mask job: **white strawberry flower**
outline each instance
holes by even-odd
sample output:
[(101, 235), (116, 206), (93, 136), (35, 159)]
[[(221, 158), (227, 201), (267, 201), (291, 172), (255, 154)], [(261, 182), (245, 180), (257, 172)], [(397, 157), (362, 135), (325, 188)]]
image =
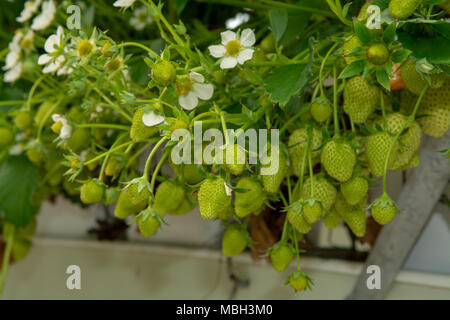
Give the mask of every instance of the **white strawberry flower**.
[(118, 0), (114, 2), (113, 6), (118, 7), (122, 7), (127, 8), (131, 6), (135, 1), (136, 0)]
[(234, 68), (238, 63), (242, 65), (253, 57), (254, 50), (251, 48), (255, 42), (255, 35), (252, 30), (247, 28), (238, 36), (235, 32), (229, 30), (221, 33), (222, 45), (213, 45), (208, 47), (211, 55), (216, 58), (222, 58), (220, 65), (220, 69), (227, 69)]
[(52, 120), (56, 123), (61, 123), (61, 127), (59, 131), (59, 136), (62, 140), (66, 140), (70, 138), (72, 134), (72, 128), (69, 124), (66, 117), (62, 115), (58, 114), (53, 114), (52, 116)]
[(204, 83), (205, 79), (201, 74), (191, 71), (190, 70), (189, 76), (181, 77), (176, 85), (179, 96), (179, 103), (183, 109), (187, 110), (191, 110), (195, 108), (199, 103), (198, 99), (205, 100), (209, 100), (212, 96), (214, 90), (212, 84)]
[(14, 82), (19, 79), (23, 69), (23, 64), (22, 62), (18, 62), (15, 66), (6, 72), (5, 73), (3, 77), (3, 81), (6, 82), (10, 83)]
[(21, 144), (19, 143), (13, 146), (9, 149), (9, 154), (12, 155), (17, 155), (15, 156), (22, 154), (24, 150), (24, 146)]
[(25, 2), (24, 7), (19, 17), (16, 18), (16, 21), (22, 23), (29, 20), (36, 12), (37, 11), (40, 4), (41, 4), (42, 0), (36, 0), (32, 1), (29, 1)]
[(43, 70), (43, 73), (53, 73), (57, 70), (57, 75), (70, 74), (73, 70), (70, 68), (64, 67), (63, 65), (65, 58), (61, 51), (63, 51), (62, 46), (64, 39), (64, 33), (63, 29), (60, 25), (57, 29), (56, 34), (50, 35), (47, 39), (45, 43), (44, 48), (47, 53), (40, 56), (38, 60), (38, 65), (46, 65)]
[(153, 111), (149, 111), (151, 112), (145, 112), (143, 116), (142, 117), (142, 122), (143, 122), (145, 126), (150, 127), (155, 126), (161, 124), (165, 120), (164, 116), (161, 115)]
[(130, 19), (130, 23), (136, 30), (140, 31), (144, 29), (147, 25), (151, 24), (153, 20), (152, 19), (148, 13), (148, 11), (146, 7), (141, 7), (134, 10), (134, 16)]
[(33, 19), (33, 22), (31, 26), (31, 29), (36, 30), (42, 30), (46, 28), (50, 25), (54, 18), (56, 12), (56, 8), (55, 4), (53, 0), (44, 1), (41, 7), (41, 13)]
[(9, 70), (16, 66), (20, 59), (21, 51), (21, 49), (20, 42), (23, 36), (22, 30), (18, 30), (11, 41), (8, 46), (9, 51), (5, 58), (5, 65), (2, 70)]

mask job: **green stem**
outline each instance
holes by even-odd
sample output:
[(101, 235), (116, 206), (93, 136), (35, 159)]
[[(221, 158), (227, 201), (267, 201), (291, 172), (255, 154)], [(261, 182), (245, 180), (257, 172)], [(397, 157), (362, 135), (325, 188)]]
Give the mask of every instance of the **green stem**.
[(132, 120), (131, 116), (126, 113), (125, 111), (120, 108), (120, 106), (115, 105), (110, 99), (103, 94), (103, 92), (96, 87), (93, 87), (96, 92), (114, 109), (128, 120), (131, 122), (132, 122)]
[(6, 246), (3, 257), (2, 268), (0, 280), (0, 298), (4, 297), (3, 296), (3, 291), (7, 273), (11, 255), (13, 243), (14, 243), (15, 230), (14, 226), (12, 226), (9, 235), (8, 233), (8, 237), (6, 240)]
[(30, 90), (29, 95), (27, 101), (27, 110), (29, 111), (31, 110), (31, 106), (32, 98), (34, 94), (35, 91), (40, 83), (45, 79), (46, 75), (47, 74), (43, 74), (33, 85)]
[(300, 271), (301, 271), (300, 264), (300, 255), (298, 246), (297, 233), (297, 232), (294, 228), (293, 232), (293, 236), (295, 245), (296, 256), (297, 266), (297, 270)]
[(146, 161), (144, 172), (143, 176), (146, 181), (148, 181), (149, 177), (151, 162), (152, 159), (158, 148), (167, 140), (168, 140), (168, 137), (164, 136), (159, 141), (154, 147), (150, 153)]
[(60, 97), (52, 106), (47, 112), (44, 116), (42, 120), (41, 120), (38, 128), (37, 139), (39, 142), (42, 132), (43, 128), (46, 123), (48, 119), (53, 113), (54, 111), (59, 105), (63, 99), (63, 97)]
[(77, 127), (82, 128), (97, 128), (114, 129), (127, 131), (131, 130), (129, 126), (113, 124), (112, 124), (92, 123), (90, 124), (81, 124), (77, 125)]
[(338, 109), (337, 102), (337, 90), (338, 92), (337, 83), (337, 75), (336, 66), (333, 66), (333, 106), (334, 126), (335, 136), (340, 136), (339, 127), (338, 113), (337, 110)]
[(166, 150), (156, 166), (152, 176), (150, 187), (151, 193), (154, 194), (154, 187), (156, 180), (156, 178), (162, 165), (166, 159), (170, 152), (168, 151), (170, 150)]
[[(227, 128), (225, 119), (224, 114), (223, 112), (220, 112), (220, 116), (222, 128), (225, 138), (225, 143), (228, 147), (229, 142), (229, 138), (227, 132)], [(233, 142), (234, 144), (234, 141)]]
[(323, 84), (323, 77), (322, 79), (323, 71), (324, 67), (327, 60), (331, 54), (338, 45), (338, 43), (335, 43), (330, 49), (327, 53), (322, 62), (320, 67), (319, 76), (319, 84), (322, 97), (324, 95)]
[[(111, 149), (106, 152), (99, 155), (83, 163), (84, 166), (88, 165), (95, 162), (112, 153), (116, 151), (126, 147), (129, 145), (134, 143), (134, 141), (128, 141), (118, 146), (114, 147), (114, 144), (111, 148)], [(121, 140), (119, 139), (115, 140), (117, 141)]]
[(406, 122), (402, 127), (397, 133), (395, 136), (393, 141), (390, 146), (387, 158), (386, 158), (384, 166), (383, 183), (383, 193), (387, 193), (387, 182), (386, 184), (387, 176), (387, 171), (390, 158), (391, 158), (394, 147), (398, 139), (405, 129), (409, 127), (414, 120), (414, 119), (423, 97), (427, 90), (429, 86), (428, 83), (423, 89), (416, 103), (412, 113), (408, 118)]
[(151, 49), (144, 45), (140, 43), (134, 42), (125, 42), (118, 45), (117, 44), (117, 48), (128, 47), (132, 46), (134, 47), (138, 47), (146, 51), (154, 58), (159, 58), (159, 55)]

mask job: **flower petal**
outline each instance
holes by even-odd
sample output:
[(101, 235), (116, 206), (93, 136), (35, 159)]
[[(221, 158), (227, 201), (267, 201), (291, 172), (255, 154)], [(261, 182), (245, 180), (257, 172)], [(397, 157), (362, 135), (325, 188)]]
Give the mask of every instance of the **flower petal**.
[(59, 41), (59, 36), (56, 34), (52, 34), (54, 35), (49, 36), (45, 43), (44, 48), (46, 52), (51, 53), (55, 51), (59, 44), (60, 40)]
[(213, 88), (212, 84), (206, 84), (194, 83), (193, 86), (193, 91), (197, 96), (199, 98), (203, 100), (208, 100), (212, 97), (214, 89)]
[(249, 47), (254, 45), (255, 41), (256, 41), (254, 32), (250, 29), (248, 28), (244, 30), (243, 30), (240, 36), (240, 43), (245, 47)]
[(239, 54), (237, 58), (237, 60), (239, 63), (240, 64), (244, 64), (245, 62), (246, 61), (251, 59), (253, 55), (254, 50), (252, 49), (243, 49)]
[(232, 40), (236, 40), (236, 33), (232, 31), (228, 30), (226, 31), (221, 33), (222, 44), (225, 45), (230, 41)]
[(72, 127), (70, 125), (66, 124), (61, 128), (61, 130), (59, 136), (61, 139), (66, 140), (70, 138), (72, 134)]
[(145, 126), (150, 127), (155, 126), (163, 122), (165, 118), (164, 117), (152, 111), (151, 112), (145, 113), (144, 114), (142, 117), (142, 122), (143, 122)]
[(204, 78), (203, 75), (200, 74), (196, 72), (192, 71), (190, 71), (189, 74), (190, 79), (194, 81), (195, 82), (202, 83), (204, 82)]
[(46, 64), (51, 61), (51, 56), (47, 54), (44, 54), (40, 56), (38, 60), (38, 64), (41, 65)]
[(227, 69), (234, 68), (237, 64), (237, 59), (233, 57), (225, 57), (222, 61), (220, 65), (220, 68), (223, 69)]
[(211, 55), (212, 56), (216, 58), (220, 58), (224, 56), (226, 52), (226, 48), (222, 45), (213, 45), (208, 47), (209, 50)]
[(198, 99), (196, 94), (192, 91), (191, 91), (186, 95), (180, 95), (179, 98), (179, 103), (183, 109), (188, 110), (193, 110), (198, 104)]

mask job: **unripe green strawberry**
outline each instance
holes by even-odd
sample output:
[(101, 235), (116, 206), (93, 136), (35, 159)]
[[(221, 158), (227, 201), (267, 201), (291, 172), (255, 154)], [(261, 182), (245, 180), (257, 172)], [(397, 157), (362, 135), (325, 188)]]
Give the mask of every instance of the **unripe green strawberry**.
[[(309, 178), (304, 181), (300, 196), (301, 198), (306, 199), (318, 199), (321, 203), (323, 207), (327, 210), (331, 209), (336, 199), (337, 193), (336, 189), (326, 178), (322, 177), (318, 177), (314, 176), (314, 179)], [(312, 191), (311, 187), (312, 181), (314, 182), (314, 196), (312, 196), (311, 191)]]
[(45, 154), (41, 147), (35, 146), (31, 146), (26, 152), (26, 154), (29, 160), (34, 163), (36, 164), (40, 164), (45, 158)]
[(270, 258), (272, 263), (274, 267), (278, 272), (282, 272), (283, 271), (288, 267), (292, 260), (294, 256), (294, 255), (293, 251), (291, 247), (287, 245), (283, 245), (279, 243), (274, 246), (274, 247), (270, 252)]
[(24, 130), (29, 128), (30, 127), (32, 123), (32, 119), (30, 113), (25, 111), (21, 111), (17, 113), (15, 119), (15, 124), (19, 129)]
[(191, 211), (196, 207), (198, 202), (197, 199), (196, 195), (189, 194), (183, 201), (179, 207), (174, 211), (169, 213), (169, 214), (174, 215), (182, 215), (187, 213)]
[(365, 79), (360, 76), (356, 76), (347, 81), (344, 90), (344, 110), (349, 116), (354, 123), (359, 124), (366, 122), (368, 118), (376, 109), (380, 101), (379, 90), (376, 86), (369, 84)]
[(229, 219), (233, 218), (233, 208), (230, 204), (226, 209), (222, 211), (218, 214), (217, 218), (222, 220), (225, 221), (229, 220)]
[(228, 227), (223, 236), (222, 243), (222, 251), (225, 256), (230, 257), (237, 255), (244, 251), (248, 244), (248, 236), (247, 231), (242, 228), (237, 226), (232, 225)]
[(247, 216), (252, 213), (260, 211), (264, 205), (266, 197), (264, 193), (263, 189), (260, 183), (252, 178), (248, 177), (243, 177), (236, 183), (236, 188), (248, 190), (244, 193), (236, 192), (235, 195), (235, 212), (238, 217), (243, 218)]
[[(285, 177), (288, 172), (288, 169), (286, 157), (280, 149), (277, 154), (278, 156), (278, 170), (273, 174), (265, 174), (261, 175), (264, 188), (265, 191), (270, 194), (276, 194), (280, 191), (280, 186)], [(267, 168), (271, 167), (271, 163), (266, 164), (262, 164), (261, 167), (263, 168)]]
[(170, 85), (174, 83), (176, 79), (176, 71), (175, 67), (172, 63), (168, 61), (161, 60), (157, 62), (156, 62), (153, 67), (151, 76), (153, 80), (158, 86), (165, 87)]
[(0, 128), (0, 147), (4, 147), (12, 143), (14, 139), (14, 135), (13, 135), (12, 131), (6, 128)]
[(402, 20), (406, 19), (414, 13), (414, 12), (422, 2), (422, 0), (391, 0), (389, 4), (389, 10), (391, 14), (394, 18)]
[(12, 256), (15, 261), (19, 261), (25, 258), (27, 255), (31, 247), (31, 242), (28, 240), (20, 237), (16, 239), (15, 239), (13, 243), (12, 250)]
[(332, 229), (336, 227), (339, 223), (341, 220), (341, 215), (337, 212), (335, 208), (330, 209), (323, 219), (323, 221), (328, 229)]
[(91, 137), (90, 136), (90, 132), (88, 129), (84, 128), (76, 128), (73, 132), (71, 137), (67, 140), (67, 147), (74, 152), (77, 152), (89, 146)]
[(147, 207), (150, 194), (148, 182), (140, 178), (138, 178), (130, 182), (121, 192), (114, 213), (116, 217), (123, 219), (132, 214), (135, 214), (141, 211)]
[[(308, 132), (307, 128), (302, 128), (294, 130), (290, 136), (288, 142), (289, 154), (291, 159), (292, 167), (293, 171), (295, 175), (300, 176), (303, 164), (303, 160), (304, 156), (307, 151), (308, 141)], [(320, 154), (320, 150), (318, 150), (322, 144), (323, 137), (321, 131), (315, 128), (311, 129), (311, 137), (312, 139), (310, 144), (312, 152), (312, 156), (313, 164), (317, 163)], [(306, 156), (305, 167), (305, 171), (307, 167), (308, 159)]]
[(351, 178), (356, 161), (356, 154), (352, 147), (348, 143), (344, 141), (340, 141), (336, 139), (331, 140), (323, 147), (321, 157), (321, 162), (325, 169), (328, 174), (335, 179), (341, 182), (345, 182)]
[[(401, 75), (403, 82), (404, 80), (405, 85), (408, 90), (416, 95), (419, 95), (428, 83), (426, 79), (422, 74), (417, 71), (416, 66), (416, 62), (411, 60), (410, 60), (402, 66), (401, 71)], [(430, 74), (431, 82), (430, 87), (436, 89), (442, 87), (445, 81), (448, 76), (444, 72), (437, 74)]]
[(267, 53), (271, 53), (275, 52), (275, 48), (276, 44), (275, 39), (272, 33), (271, 33), (265, 37), (261, 42), (260, 47), (263, 52)]
[(187, 184), (192, 185), (193, 185), (197, 184), (203, 180), (204, 180), (204, 176), (202, 175), (198, 169), (196, 164), (184, 164), (176, 165), (172, 164), (172, 168), (173, 167), (176, 174), (179, 175), (183, 174), (184, 180)]
[(358, 37), (354, 34), (351, 38), (344, 42), (343, 48), (344, 54), (344, 58), (347, 64), (351, 64), (351, 63), (360, 59), (360, 57), (352, 56), (348, 56), (352, 51), (354, 49), (358, 47), (362, 47), (363, 45), (360, 41)]
[(302, 272), (298, 271), (293, 273), (288, 277), (288, 282), (291, 287), (297, 292), (298, 291), (303, 291), (307, 289), (308, 285), (308, 279)]
[[(50, 112), (50, 111), (53, 106), (55, 102), (54, 101), (46, 100), (40, 106), (34, 118), (37, 127), (41, 126), (42, 125), (50, 125), (52, 121), (50, 116), (54, 113), (57, 113), (56, 110), (49, 115), (46, 119), (44, 118), (46, 117), (48, 112)], [(45, 123), (40, 124), (45, 120)]]
[(198, 197), (200, 212), (202, 217), (206, 219), (212, 219), (218, 216), (224, 211), (228, 210), (228, 208), (231, 204), (231, 195), (228, 195), (225, 186), (225, 180), (220, 177), (215, 178), (209, 178), (204, 181), (201, 186), (198, 193)]
[(418, 153), (416, 152), (408, 163), (395, 169), (395, 170), (400, 171), (404, 171), (408, 169), (418, 167), (420, 164), (420, 158)]
[(313, 117), (318, 123), (322, 123), (328, 120), (332, 114), (333, 110), (331, 105), (327, 98), (319, 98), (314, 100), (311, 104), (310, 111)]
[(388, 164), (388, 168), (392, 166), (395, 160), (393, 155), (397, 152), (398, 147), (398, 143), (392, 135), (386, 132), (378, 132), (368, 137), (366, 145), (366, 154), (369, 165), (370, 170), (373, 175), (377, 177), (383, 176), (384, 172), (385, 164), (391, 148), (391, 145), (393, 145), (391, 154), (389, 160)]
[(390, 55), (389, 49), (387, 45), (383, 42), (375, 42), (368, 47), (366, 51), (366, 56), (369, 62), (377, 66), (386, 64), (389, 61)]
[(75, 181), (69, 181), (68, 177), (63, 180), (63, 187), (66, 192), (71, 196), (78, 196), (80, 193), (80, 188), (81, 186)]
[(365, 211), (361, 209), (357, 209), (352, 211), (347, 211), (343, 216), (344, 220), (351, 230), (355, 236), (360, 237), (364, 236), (366, 231), (366, 224), (367, 220)]
[(160, 225), (160, 221), (156, 215), (156, 214), (149, 213), (149, 214), (140, 215), (136, 218), (138, 225), (139, 232), (145, 237), (149, 237), (153, 235), (159, 229)]
[(223, 151), (223, 166), (227, 172), (231, 173), (234, 175), (240, 175), (244, 171), (246, 162), (246, 154), (244, 149), (242, 149), (239, 145), (235, 144), (229, 144)]
[(359, 203), (367, 194), (369, 186), (368, 182), (364, 177), (357, 176), (342, 184), (340, 187), (342, 194), (347, 202), (351, 205), (355, 205)]
[[(404, 114), (409, 115), (411, 114), (418, 99), (418, 96), (405, 89), (406, 90), (401, 90), (400, 95), (400, 112)], [(421, 108), (419, 105), (419, 109)]]
[(302, 209), (299, 210), (294, 208), (289, 208), (287, 214), (287, 218), (290, 224), (299, 232), (303, 234), (307, 233), (311, 230), (312, 226), (306, 222), (305, 218), (304, 220)]
[(308, 224), (312, 225), (319, 221), (322, 215), (322, 207), (319, 201), (313, 200), (308, 200), (304, 203), (302, 211), (303, 217)]
[[(422, 132), (419, 125), (416, 121), (413, 121), (405, 133), (404, 131), (399, 138), (399, 145), (396, 153), (393, 154), (394, 159), (392, 164), (389, 168), (390, 170), (394, 170), (410, 162), (410, 161), (419, 148), (421, 141), (421, 136)], [(400, 113), (396, 112), (395, 113), (391, 113), (386, 116), (386, 121), (387, 129), (390, 133), (394, 135), (402, 131), (402, 129), (409, 119), (405, 116)]]
[(145, 140), (151, 137), (156, 134), (159, 130), (158, 126), (153, 126), (149, 127), (145, 125), (142, 119), (145, 113), (145, 107), (141, 107), (136, 110), (132, 120), (132, 124), (130, 132), (130, 137), (132, 140), (137, 142)]
[(376, 222), (383, 225), (388, 223), (392, 221), (399, 210), (395, 204), (390, 198), (387, 194), (384, 194), (376, 200), (370, 205), (371, 213)]
[(185, 199), (185, 193), (184, 188), (180, 185), (170, 180), (166, 180), (159, 185), (156, 191), (153, 205), (153, 209), (158, 212), (162, 216), (174, 212), (180, 207)]
[(366, 20), (369, 16), (368, 12), (367, 11), (368, 7), (372, 4), (370, 2), (366, 2), (361, 8), (357, 17), (358, 22), (359, 21), (363, 21)]
[(119, 173), (123, 167), (123, 163), (120, 158), (119, 158), (115, 156), (111, 156), (108, 160), (105, 170), (105, 175), (108, 176), (113, 176)]
[(83, 184), (81, 188), (80, 193), (80, 198), (83, 203), (87, 204), (91, 204), (99, 202), (103, 199), (104, 192), (104, 188), (102, 184), (97, 180), (90, 180)]
[(440, 138), (449, 130), (450, 126), (450, 78), (449, 76), (442, 87), (438, 89), (429, 88), (423, 98), (421, 105), (417, 114), (422, 117), (418, 118), (417, 121), (421, 126), (424, 133), (433, 137)]

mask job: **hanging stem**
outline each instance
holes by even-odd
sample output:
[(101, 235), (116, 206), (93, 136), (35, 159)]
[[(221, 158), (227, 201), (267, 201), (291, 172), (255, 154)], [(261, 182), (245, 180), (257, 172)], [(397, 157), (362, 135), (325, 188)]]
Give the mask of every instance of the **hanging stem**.
[(395, 136), (393, 141), (391, 145), (384, 165), (383, 184), (383, 193), (385, 194), (387, 191), (387, 182), (386, 184), (387, 176), (387, 171), (390, 158), (391, 158), (394, 147), (398, 139), (405, 129), (409, 127), (414, 120), (414, 119), (423, 97), (427, 90), (429, 86), (428, 83), (423, 89), (416, 103), (412, 113), (408, 118), (407, 121)]
[(156, 53), (151, 49), (144, 45), (140, 43), (134, 42), (125, 42), (118, 45), (117, 44), (117, 48), (127, 47), (131, 46), (138, 47), (146, 51), (154, 58), (159, 58), (159, 55)]
[(338, 92), (337, 85), (337, 75), (336, 66), (333, 66), (333, 105), (334, 125), (335, 136), (340, 136), (339, 128), (339, 124), (337, 108), (337, 90)]
[(154, 194), (154, 187), (157, 175), (162, 165), (169, 154), (169, 150), (166, 150), (155, 168), (155, 169), (152, 176), (150, 188), (152, 194)]
[(0, 298), (4, 297), (3, 296), (3, 291), (7, 273), (10, 260), (15, 233), (15, 228), (16, 227), (12, 226), (10, 231), (6, 240), (6, 247), (4, 252), (2, 264), (2, 268), (0, 280)]
[(158, 148), (167, 140), (168, 140), (168, 137), (164, 136), (159, 141), (154, 147), (148, 157), (145, 164), (144, 173), (143, 177), (144, 177), (146, 181), (148, 180), (149, 176), (151, 161)]
[(324, 95), (323, 84), (323, 70), (326, 62), (329, 57), (336, 47), (337, 47), (338, 43), (335, 43), (330, 49), (327, 53), (322, 62), (319, 73), (319, 84), (322, 97)]

